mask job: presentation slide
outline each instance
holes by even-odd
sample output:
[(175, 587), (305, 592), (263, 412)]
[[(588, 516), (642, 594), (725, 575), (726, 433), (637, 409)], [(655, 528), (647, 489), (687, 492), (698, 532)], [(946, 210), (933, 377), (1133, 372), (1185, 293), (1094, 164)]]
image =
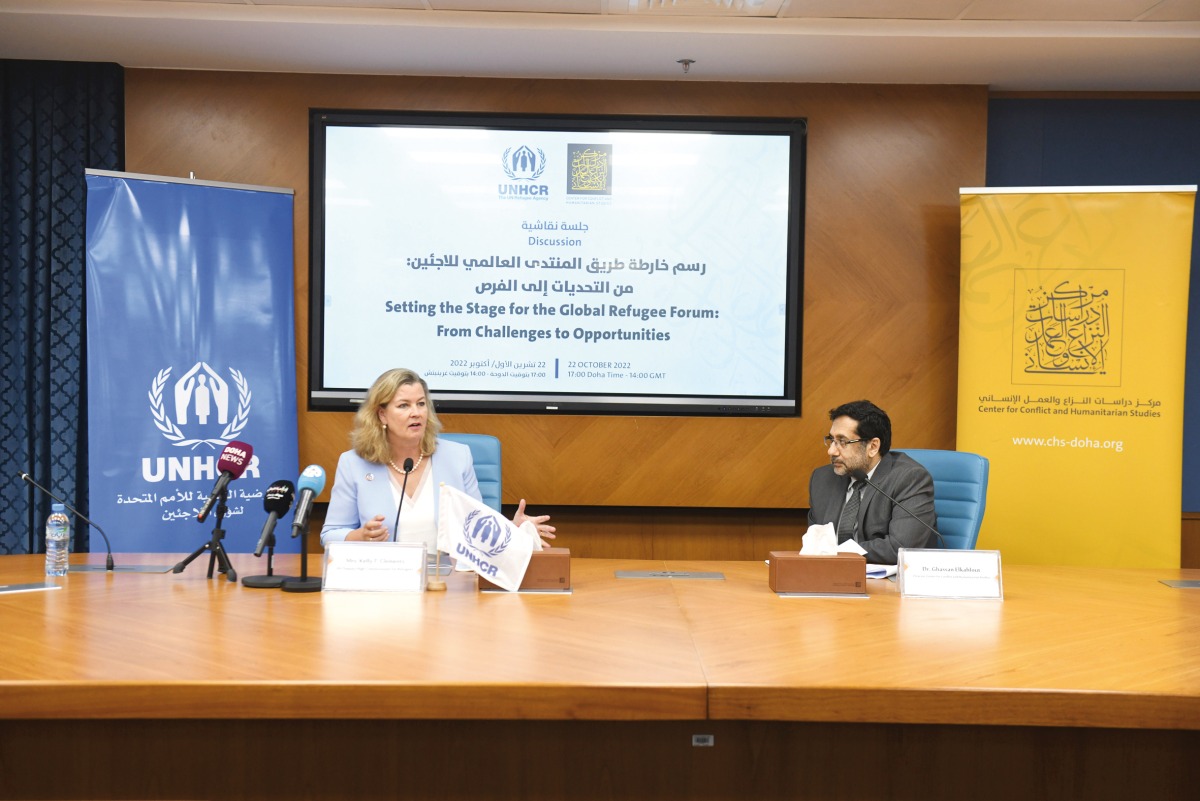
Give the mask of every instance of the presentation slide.
[(782, 398), (788, 371), (789, 226), (792, 146), (791, 136), (677, 131), (560, 131), (411, 126), (330, 126), (325, 130), (323, 322), (320, 384), (327, 389), (363, 388), (388, 367), (405, 366), (419, 371), (436, 391), (505, 393)]

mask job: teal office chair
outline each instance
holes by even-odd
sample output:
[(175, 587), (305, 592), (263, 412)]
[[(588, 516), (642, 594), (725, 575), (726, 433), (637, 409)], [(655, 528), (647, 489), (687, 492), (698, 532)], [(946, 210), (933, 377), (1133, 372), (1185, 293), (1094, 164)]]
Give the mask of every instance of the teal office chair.
[(497, 511), (501, 511), (501, 444), (498, 438), (491, 435), (455, 433), (440, 433), (439, 438), (464, 444), (470, 448), (480, 491), (484, 504)]
[(946, 450), (918, 449), (897, 449), (923, 465), (933, 477), (937, 527), (945, 542), (945, 547), (956, 549), (974, 549), (984, 517), (989, 470), (989, 460), (979, 454)]

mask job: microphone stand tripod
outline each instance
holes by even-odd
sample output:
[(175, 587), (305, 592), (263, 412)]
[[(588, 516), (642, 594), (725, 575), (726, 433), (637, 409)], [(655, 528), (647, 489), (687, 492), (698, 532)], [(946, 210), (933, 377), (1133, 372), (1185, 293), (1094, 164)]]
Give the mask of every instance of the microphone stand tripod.
[(210, 539), (199, 547), (183, 560), (174, 566), (172, 572), (177, 574), (182, 572), (187, 566), (205, 551), (210, 552), (210, 558), (207, 575), (210, 580), (213, 576), (214, 563), (220, 561), (220, 572), (225, 573), (229, 582), (237, 582), (237, 574), (232, 565), (222, 543), (225, 533), (222, 527), (222, 521), (227, 511), (227, 490), (222, 489), (218, 497), (215, 526)]

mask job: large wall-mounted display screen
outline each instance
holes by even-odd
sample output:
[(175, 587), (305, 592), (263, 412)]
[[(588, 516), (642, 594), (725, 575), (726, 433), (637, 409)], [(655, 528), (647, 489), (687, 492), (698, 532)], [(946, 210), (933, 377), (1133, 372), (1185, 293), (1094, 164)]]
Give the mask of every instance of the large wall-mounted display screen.
[(494, 412), (784, 416), (798, 414), (803, 263), (805, 125), (804, 120), (513, 116), (315, 110), (311, 115), (311, 223), (310, 408), (344, 410), (354, 407), (377, 375), (391, 367), (410, 367), (425, 376), (440, 410)]

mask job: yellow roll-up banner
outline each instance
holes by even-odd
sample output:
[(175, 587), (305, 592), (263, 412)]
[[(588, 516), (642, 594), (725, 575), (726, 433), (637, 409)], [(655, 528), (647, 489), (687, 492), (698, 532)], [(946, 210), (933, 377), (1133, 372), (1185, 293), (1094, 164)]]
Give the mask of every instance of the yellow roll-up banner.
[(991, 462), (986, 516), (977, 547), (1000, 550), (1009, 563), (1160, 567), (1178, 567), (1180, 556), (1182, 443), (1187, 307), (1195, 186), (1091, 187), (961, 190), (961, 276), (957, 448), (985, 455)]

